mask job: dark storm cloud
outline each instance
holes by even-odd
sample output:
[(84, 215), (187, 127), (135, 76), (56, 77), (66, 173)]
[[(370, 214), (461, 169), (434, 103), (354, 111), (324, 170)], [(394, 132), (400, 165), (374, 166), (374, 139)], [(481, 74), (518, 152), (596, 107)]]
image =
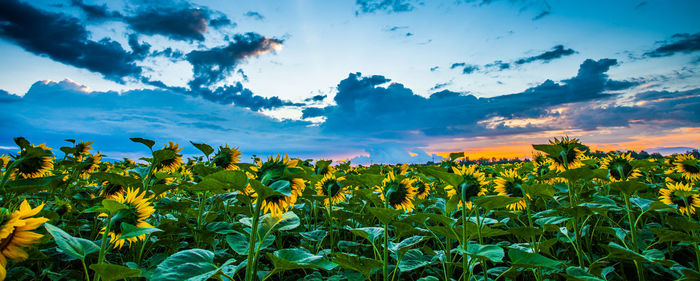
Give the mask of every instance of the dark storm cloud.
[(533, 18), (532, 20), (535, 21), (539, 20), (551, 14), (550, 11), (542, 11), (541, 13), (534, 17)]
[(192, 89), (210, 85), (220, 81), (233, 70), (241, 62), (247, 58), (257, 56), (281, 48), (283, 40), (272, 38), (267, 38), (257, 33), (235, 34), (233, 40), (226, 45), (205, 50), (196, 50), (191, 52), (186, 55), (186, 59), (193, 66), (194, 78), (188, 83)]
[(546, 115), (548, 108), (570, 103), (606, 100), (616, 95), (605, 93), (610, 80), (605, 72), (618, 63), (613, 59), (602, 59), (597, 61), (588, 59), (582, 63), (576, 76), (559, 83), (549, 80), (520, 93), (499, 96), (491, 98), (478, 98), (472, 95), (453, 92), (446, 90), (434, 94), (427, 98), (415, 94), (398, 82), (382, 86), (391, 80), (379, 75), (365, 77), (358, 73), (352, 73), (338, 84), (338, 92), (334, 99), (337, 105), (319, 109), (308, 109), (304, 112), (305, 116), (327, 116), (326, 122), (320, 126), (327, 132), (342, 134), (366, 134), (372, 137), (385, 137), (389, 134), (395, 138), (402, 138), (415, 131), (428, 135), (463, 135), (506, 134), (517, 132), (543, 130), (535, 126), (527, 126), (523, 128), (511, 128), (503, 126), (491, 129), (486, 128), (477, 122), (493, 117), (516, 118), (538, 118)]
[(128, 37), (128, 44), (132, 50), (133, 55), (142, 59), (148, 56), (150, 49), (151, 45), (145, 42), (141, 43), (138, 42), (138, 35), (136, 34), (130, 34)]
[(313, 95), (315, 96), (305, 99), (306, 102), (320, 102), (326, 99), (327, 97), (327, 95)]
[(258, 111), (262, 109), (272, 109), (284, 106), (301, 106), (301, 103), (294, 103), (289, 101), (285, 101), (276, 96), (270, 97), (269, 98), (260, 96), (254, 95), (252, 91), (246, 88), (238, 81), (236, 84), (219, 87), (212, 91), (205, 88), (200, 88), (192, 90), (192, 92), (198, 94), (208, 100), (223, 104), (233, 104), (237, 106), (248, 108), (254, 111)]
[(109, 11), (109, 10), (106, 4), (98, 5), (90, 5), (85, 3), (81, 0), (72, 0), (70, 5), (80, 8), (85, 15), (88, 20), (97, 20), (118, 19), (122, 17), (120, 13), (116, 11)]
[(245, 13), (245, 16), (258, 20), (262, 21), (263, 19), (264, 21), (264, 16), (258, 12), (254, 11), (247, 11), (249, 12)]
[(567, 49), (562, 45), (556, 45), (549, 51), (547, 51), (538, 55), (519, 59), (514, 62), (515, 64), (520, 65), (537, 61), (541, 61), (546, 62), (576, 53), (573, 49)]
[(462, 62), (458, 62), (460, 63), (453, 63), (450, 67), (450, 69), (454, 69), (460, 67), (462, 67), (466, 65), (466, 63)]
[(176, 60), (178, 60), (184, 57), (184, 53), (182, 51), (171, 49), (173, 48), (169, 47), (160, 51), (155, 51), (150, 55), (153, 56), (162, 56)]
[(450, 66), (450, 70), (451, 69), (461, 68), (463, 74), (470, 74), (478, 70), (479, 70), (479, 66), (465, 63), (466, 62), (460, 62), (458, 63), (454, 63)]
[(302, 110), (302, 119), (324, 116), (326, 113), (327, 109), (325, 108), (311, 107), (309, 107)]
[(645, 53), (644, 55), (650, 57), (662, 57), (671, 56), (677, 53), (684, 53), (686, 54), (698, 51), (700, 50), (700, 33), (691, 34), (685, 33), (680, 34), (674, 34), (669, 41), (663, 41), (661, 46), (660, 46), (654, 50)]
[(216, 27), (233, 24), (225, 15), (221, 14), (216, 18), (212, 19), (213, 12), (205, 7), (194, 7), (186, 4), (177, 6), (143, 6), (133, 15), (124, 18), (125, 22), (134, 30), (141, 33), (149, 35), (162, 35), (175, 40), (192, 41), (202, 41), (205, 39), (204, 35), (207, 31), (210, 25)]
[(396, 13), (412, 11), (414, 8), (413, 1), (409, 0), (356, 0), (356, 4), (359, 9), (355, 14), (366, 13), (374, 13), (378, 11), (383, 11), (389, 13)]
[(141, 67), (136, 65), (137, 56), (124, 50), (118, 42), (105, 38), (98, 41), (89, 40), (90, 34), (78, 19), (65, 15), (39, 10), (30, 5), (13, 0), (7, 0), (0, 3), (0, 36), (18, 45), (27, 51), (39, 55), (45, 55), (56, 61), (102, 74), (105, 78), (115, 81), (122, 82), (124, 77), (138, 77), (142, 71)]

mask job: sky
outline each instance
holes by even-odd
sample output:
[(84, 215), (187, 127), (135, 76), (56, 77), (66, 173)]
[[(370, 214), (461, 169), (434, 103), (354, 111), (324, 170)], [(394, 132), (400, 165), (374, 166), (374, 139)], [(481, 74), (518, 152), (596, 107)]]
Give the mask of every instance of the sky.
[(581, 139), (583, 143), (600, 150), (644, 150), (668, 154), (700, 147), (700, 18), (693, 13), (700, 10), (699, 1), (607, 1), (449, 0), (425, 1), (403, 0), (310, 1), (268, 0), (246, 1), (180, 1), (0, 0), (0, 87), (0, 153), (16, 153), (13, 137), (22, 136), (37, 144), (44, 143), (55, 149), (68, 144), (64, 139), (93, 140), (93, 147), (111, 159), (136, 158), (145, 155), (144, 146), (129, 141), (129, 137), (151, 138), (163, 145), (174, 140), (188, 157), (199, 153), (189, 142), (240, 147), (245, 157), (284, 154), (302, 158), (350, 160), (354, 163), (419, 163), (439, 158), (446, 153), (463, 151), (472, 159), (483, 157), (526, 157), (533, 154), (531, 144), (566, 135)]

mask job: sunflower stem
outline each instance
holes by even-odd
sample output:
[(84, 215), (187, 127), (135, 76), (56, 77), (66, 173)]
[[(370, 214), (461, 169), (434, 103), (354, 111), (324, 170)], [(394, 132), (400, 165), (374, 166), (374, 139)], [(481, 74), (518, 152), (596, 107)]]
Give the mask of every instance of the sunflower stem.
[(89, 275), (89, 274), (85, 261), (84, 257), (82, 260), (81, 258), (81, 262), (84, 270), (86, 280), (85, 278), (85, 280), (88, 281), (90, 280)]
[[(625, 202), (625, 206), (628, 218), (632, 243), (631, 243), (634, 251), (638, 253), (639, 249), (637, 243), (636, 231), (633, 225), (634, 223), (632, 219), (631, 209), (629, 197), (626, 193), (623, 192), (623, 197)], [(639, 280), (645, 280), (644, 271), (643, 267), (639, 262), (635, 260), (634, 262), (637, 273)]]
[(388, 271), (388, 223), (384, 223), (384, 239), (383, 244), (384, 242), (383, 255), (383, 279), (384, 281), (388, 281), (389, 280)]
[[(462, 237), (461, 246), (463, 251), (466, 251), (467, 237), (467, 232), (466, 209), (466, 202), (462, 202), (462, 207), (461, 214), (463, 227), (462, 232)], [(463, 265), (462, 279), (466, 281), (467, 279), (467, 273), (469, 270), (469, 275), (471, 275), (471, 270), (468, 266), (467, 259), (467, 254), (463, 252), (462, 257), (462, 267)]]
[(246, 268), (246, 274), (245, 281), (252, 281), (254, 280), (256, 264), (255, 266), (255, 256), (254, 258), (256, 236), (259, 220), (262, 201), (260, 198), (257, 198), (255, 206), (255, 210), (253, 214), (253, 220), (250, 235), (248, 254), (248, 258)]
[[(483, 239), (481, 231), (482, 225), (483, 220), (480, 220), (479, 211), (479, 206), (477, 205), (472, 206), (475, 210), (476, 217), (477, 223), (477, 233), (479, 241), (479, 244), (483, 244)], [(484, 277), (484, 280), (488, 281), (488, 267), (487, 267), (485, 259), (481, 258), (483, 259), (480, 259)]]
[[(107, 249), (108, 234), (110, 230), (112, 215), (109, 215), (106, 223), (105, 230), (103, 234), (100, 249), (98, 260), (98, 265), (99, 265), (103, 264), (105, 259)], [(95, 274), (94, 279), (92, 279), (96, 281), (100, 280), (100, 278), (99, 274)]]
[(7, 167), (0, 182), (0, 191), (5, 192), (5, 186), (8, 180), (9, 180), (9, 176), (14, 168), (25, 158), (19, 158), (12, 162), (12, 164)]
[(333, 252), (334, 247), (333, 226), (333, 201), (331, 197), (331, 191), (332, 191), (330, 187), (328, 187), (327, 194), (328, 202), (329, 206), (328, 210), (329, 216), (329, 230), (330, 246), (330, 250), (332, 254)]

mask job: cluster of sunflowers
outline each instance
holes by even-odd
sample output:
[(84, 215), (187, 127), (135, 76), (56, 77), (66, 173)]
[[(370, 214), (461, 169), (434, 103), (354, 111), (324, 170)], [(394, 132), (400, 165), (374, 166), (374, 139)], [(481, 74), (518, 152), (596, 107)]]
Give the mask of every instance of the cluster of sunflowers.
[[(515, 279), (519, 273), (527, 279), (546, 279), (558, 275), (589, 280), (640, 278), (689, 278), (700, 276), (699, 220), (700, 210), (700, 162), (694, 153), (635, 160), (630, 153), (612, 152), (601, 158), (593, 157), (578, 139), (565, 137), (532, 147), (541, 152), (530, 161), (489, 165), (468, 164), (458, 155), (431, 165), (390, 165), (352, 166), (347, 162), (333, 166), (331, 160), (302, 160), (278, 155), (265, 161), (254, 155), (252, 163), (241, 163), (241, 152), (237, 147), (221, 146), (215, 151), (210, 145), (191, 143), (205, 155), (183, 159), (182, 148), (173, 141), (154, 151), (155, 141), (135, 137), (131, 140), (148, 146), (152, 157), (110, 162), (103, 161), (107, 156), (92, 152), (92, 142), (66, 140), (72, 145), (59, 148), (64, 156), (60, 159), (47, 145), (33, 145), (23, 138), (14, 139), (21, 151), (0, 157), (0, 281), (11, 275), (13, 279), (108, 279), (106, 265), (122, 271), (124, 278), (179, 280), (187, 276), (187, 258), (175, 267), (176, 256), (202, 246), (229, 260), (219, 268), (212, 258), (208, 262), (214, 269), (195, 272), (208, 278), (256, 280), (261, 273), (272, 274), (297, 270), (284, 279), (299, 278), (306, 268), (325, 273), (312, 280), (326, 280), (338, 275), (351, 279), (381, 275), (384, 280), (429, 276), (473, 280), (479, 272), (486, 279)], [(503, 259), (474, 253), (474, 247), (490, 247), (500, 254), (508, 248), (509, 266), (487, 267), (504, 263)], [(556, 265), (522, 266), (514, 249)], [(316, 246), (301, 247), (308, 259), (302, 262), (287, 256), (289, 251), (299, 251), (300, 238)], [(369, 252), (356, 249), (350, 241), (359, 233), (372, 244)], [(600, 244), (611, 252), (601, 254), (594, 244), (616, 236), (620, 243)], [(166, 264), (178, 273), (171, 279), (161, 274)], [(423, 237), (411, 243), (397, 240), (411, 235)], [(637, 272), (612, 273), (633, 264)], [(401, 262), (406, 252), (414, 256), (410, 265)], [(223, 270), (234, 261), (240, 264), (234, 271)], [(375, 244), (374, 237), (384, 237), (384, 245)], [(258, 256), (267, 250), (271, 263)], [(408, 249), (430, 239), (423, 248)], [(48, 227), (60, 226), (61, 236)], [(69, 263), (55, 263), (51, 259), (63, 259)], [(353, 263), (365, 263), (367, 271)], [(618, 258), (619, 264), (604, 260)], [(636, 257), (626, 260), (621, 253)], [(89, 254), (99, 252), (96, 259)], [(564, 245), (556, 251), (554, 245)]]

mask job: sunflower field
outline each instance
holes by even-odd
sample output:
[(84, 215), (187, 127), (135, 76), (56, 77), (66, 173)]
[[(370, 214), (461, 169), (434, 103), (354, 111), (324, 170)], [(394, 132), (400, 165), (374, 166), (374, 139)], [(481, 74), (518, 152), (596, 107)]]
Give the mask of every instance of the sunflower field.
[(531, 161), (506, 164), (466, 165), (459, 153), (451, 154), (449, 160), (427, 165), (383, 165), (357, 166), (279, 156), (242, 163), (240, 149), (226, 145), (214, 148), (206, 144), (190, 143), (202, 152), (201, 156), (183, 160), (180, 145), (172, 142), (158, 146), (151, 139), (131, 138), (152, 156), (135, 161), (105, 162), (102, 154), (92, 152), (92, 142), (68, 140), (69, 145), (56, 150), (15, 137), (18, 153), (0, 156), (0, 280), (415, 280), (700, 280), (700, 196), (700, 163), (693, 154), (641, 159), (619, 152), (596, 158), (578, 139), (565, 137), (552, 139), (548, 144), (532, 145), (540, 153)]

